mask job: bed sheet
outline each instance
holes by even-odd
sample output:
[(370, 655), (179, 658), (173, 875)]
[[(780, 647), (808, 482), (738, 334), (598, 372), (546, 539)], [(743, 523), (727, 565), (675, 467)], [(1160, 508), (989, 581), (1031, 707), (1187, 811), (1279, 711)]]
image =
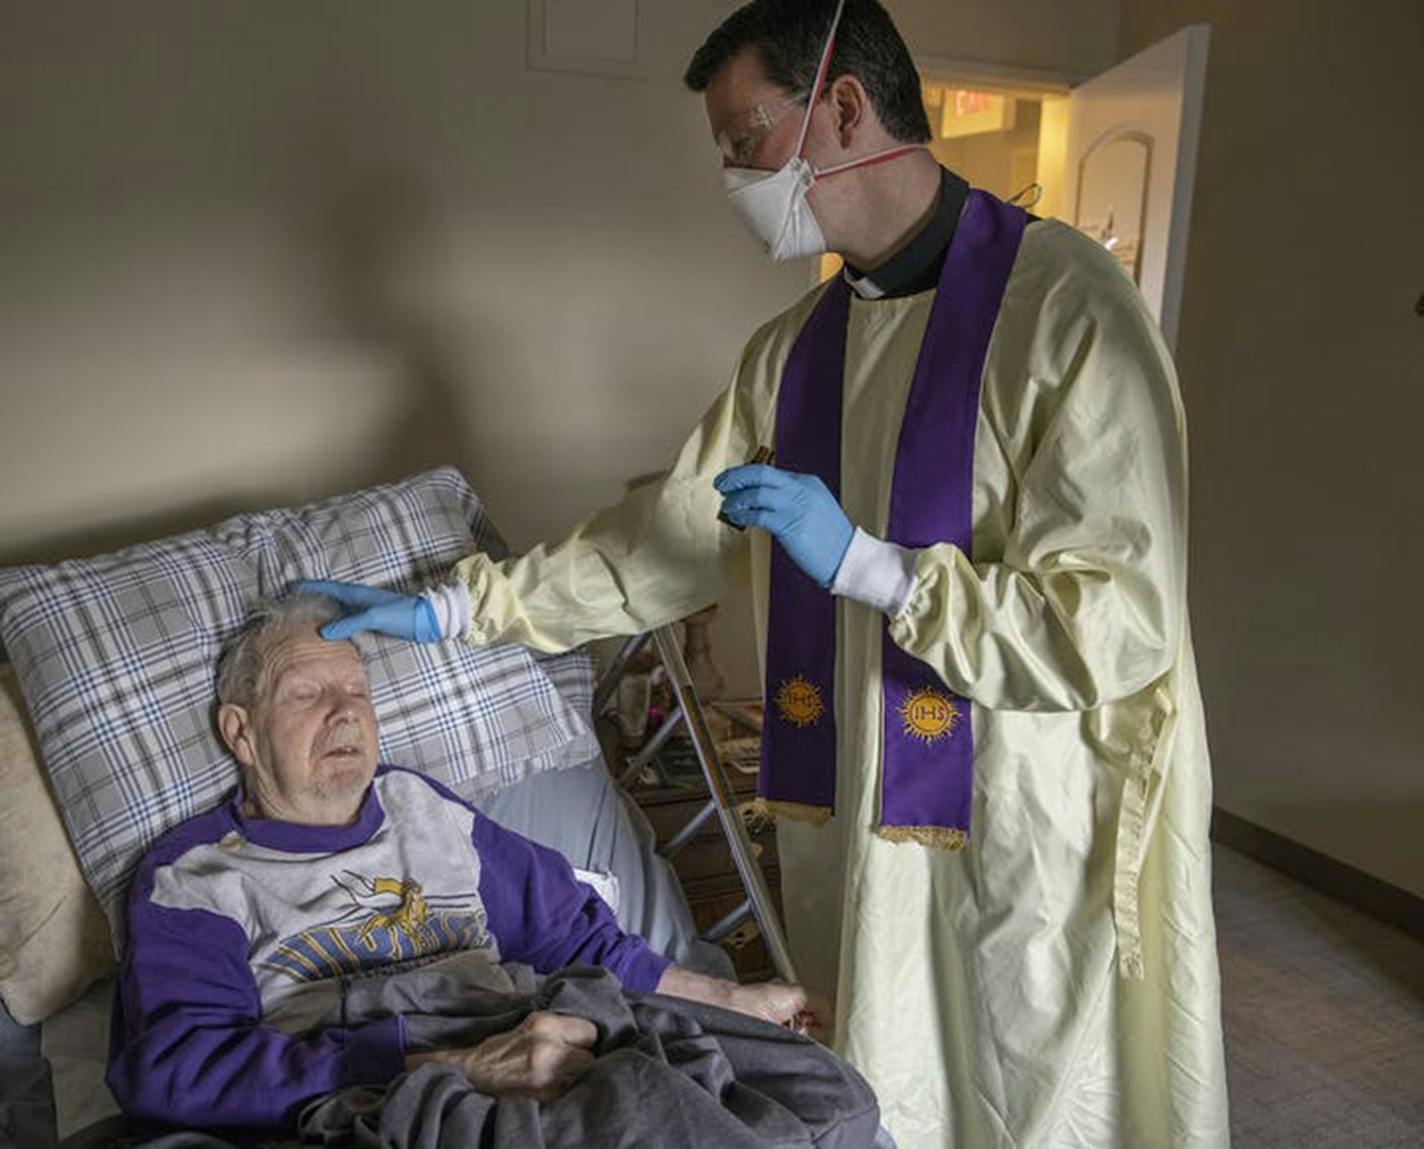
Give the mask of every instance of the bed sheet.
[(580, 766), (534, 775), (475, 802), (478, 808), (503, 826), (562, 853), (575, 868), (599, 874), (610, 873), (618, 880), (618, 903), (614, 908), (623, 930), (639, 935), (679, 964), (720, 978), (736, 978), (729, 956), (718, 946), (698, 941), (687, 901), (669, 863), (656, 853), (655, 833), (642, 810), (618, 787), (598, 757)]

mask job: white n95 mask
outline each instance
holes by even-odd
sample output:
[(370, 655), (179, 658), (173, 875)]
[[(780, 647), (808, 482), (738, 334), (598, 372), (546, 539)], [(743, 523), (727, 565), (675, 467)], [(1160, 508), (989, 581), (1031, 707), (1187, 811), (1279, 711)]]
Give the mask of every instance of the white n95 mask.
[(826, 249), (824, 235), (807, 201), (807, 194), (817, 179), (891, 159), (923, 149), (917, 144), (898, 146), (818, 171), (803, 155), (811, 118), (825, 84), (844, 1), (840, 0), (833, 18), (802, 119), (795, 152), (781, 168), (774, 171), (736, 167), (723, 169), (724, 188), (731, 207), (761, 242), (770, 257), (776, 262), (823, 253)]
[(776, 262), (823, 253), (825, 249), (824, 236), (805, 196), (817, 176), (815, 171), (805, 159), (797, 155), (776, 171), (729, 167), (722, 172), (728, 202)]

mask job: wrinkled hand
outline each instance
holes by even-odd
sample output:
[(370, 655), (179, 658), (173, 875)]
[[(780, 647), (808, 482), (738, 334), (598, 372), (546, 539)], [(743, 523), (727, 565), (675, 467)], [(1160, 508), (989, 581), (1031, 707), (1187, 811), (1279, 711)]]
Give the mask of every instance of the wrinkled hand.
[(534, 1012), (508, 1033), (490, 1037), (473, 1048), (412, 1055), (407, 1058), (407, 1069), (433, 1059), (458, 1065), (476, 1091), (492, 1096), (526, 1096), (545, 1104), (562, 1095), (595, 1060), (592, 1050), (597, 1038), (597, 1028), (586, 1019), (546, 1012)]
[(800, 986), (777, 981), (744, 985), (670, 965), (664, 972), (658, 984), (656, 992), (732, 1010), (822, 1039), (829, 1033), (833, 1012), (824, 999)]
[(738, 985), (732, 994), (731, 1008), (743, 1013), (791, 1028), (799, 1033), (820, 1037), (829, 1032), (833, 1013), (824, 999), (800, 986), (778, 982)]
[(332, 598), (349, 611), (341, 618), (320, 628), (321, 637), (330, 640), (345, 640), (360, 632), (370, 631), (419, 643), (437, 643), (442, 637), (434, 609), (424, 598), (359, 584), (326, 580), (302, 580), (292, 585), (292, 590), (320, 594)]
[(739, 526), (761, 527), (776, 537), (796, 564), (822, 587), (829, 589), (853, 536), (853, 527), (843, 510), (819, 477), (782, 470), (766, 464), (748, 464), (723, 471), (714, 481), (715, 488), (724, 496), (721, 514)]

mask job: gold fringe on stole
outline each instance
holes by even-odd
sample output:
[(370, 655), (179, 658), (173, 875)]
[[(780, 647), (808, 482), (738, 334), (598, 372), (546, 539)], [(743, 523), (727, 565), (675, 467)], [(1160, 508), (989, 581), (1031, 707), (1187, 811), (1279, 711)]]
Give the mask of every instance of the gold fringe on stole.
[(830, 819), (832, 812), (830, 808), (798, 803), (764, 799), (759, 797), (738, 805), (738, 810), (745, 816), (763, 818), (784, 817), (788, 819), (822, 826)]
[(897, 843), (914, 843), (928, 848), (946, 851), (959, 851), (968, 843), (968, 834), (963, 830), (949, 827), (933, 826), (897, 826), (881, 825), (874, 828), (874, 833), (886, 840)]

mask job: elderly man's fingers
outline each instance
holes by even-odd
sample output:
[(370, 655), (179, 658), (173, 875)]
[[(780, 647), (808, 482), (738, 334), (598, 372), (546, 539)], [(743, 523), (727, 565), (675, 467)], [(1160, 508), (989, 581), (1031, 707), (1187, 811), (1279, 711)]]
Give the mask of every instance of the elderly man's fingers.
[(778, 982), (768, 982), (738, 987), (732, 1008), (780, 1025), (792, 1025), (797, 1017), (810, 1006), (808, 995), (802, 986)]
[(596, 1027), (582, 1018), (541, 1013), (528, 1017), (520, 1028), (526, 1030), (527, 1066), (521, 1075), (526, 1086), (546, 1099), (560, 1094), (596, 1060), (591, 1048), (597, 1034)]
[(581, 1050), (591, 1050), (597, 1042), (598, 1036), (597, 1027), (587, 1019), (570, 1015), (547, 1014), (551, 1021), (550, 1034), (569, 1045)]
[(806, 1004), (802, 1012), (811, 1016), (813, 1028), (828, 1029), (834, 1020), (834, 1006), (826, 997), (809, 989), (806, 993)]
[(804, 990), (798, 986), (777, 984), (768, 984), (766, 1007), (780, 1024), (791, 1024), (805, 1010), (807, 1003), (807, 996)]
[(528, 1015), (521, 1024), (532, 1036), (544, 1040), (560, 1042), (574, 1047), (591, 1048), (597, 1042), (598, 1031), (595, 1025), (586, 1019), (576, 1016), (545, 1011), (538, 1011)]
[(291, 585), (290, 590), (324, 595), (346, 606), (366, 608), (390, 601), (395, 593), (382, 588), (333, 580), (299, 580)]
[(555, 1087), (559, 1093), (566, 1091), (591, 1067), (596, 1059), (592, 1053), (584, 1049), (571, 1046), (565, 1046), (558, 1072)]
[(782, 487), (793, 481), (788, 472), (767, 464), (746, 464), (725, 470), (714, 479), (713, 484), (720, 493), (724, 494), (754, 486)]
[(557, 1067), (546, 1081), (533, 1082), (527, 1094), (542, 1103), (551, 1102), (566, 1093), (594, 1063), (595, 1057), (587, 1051), (565, 1046)]

